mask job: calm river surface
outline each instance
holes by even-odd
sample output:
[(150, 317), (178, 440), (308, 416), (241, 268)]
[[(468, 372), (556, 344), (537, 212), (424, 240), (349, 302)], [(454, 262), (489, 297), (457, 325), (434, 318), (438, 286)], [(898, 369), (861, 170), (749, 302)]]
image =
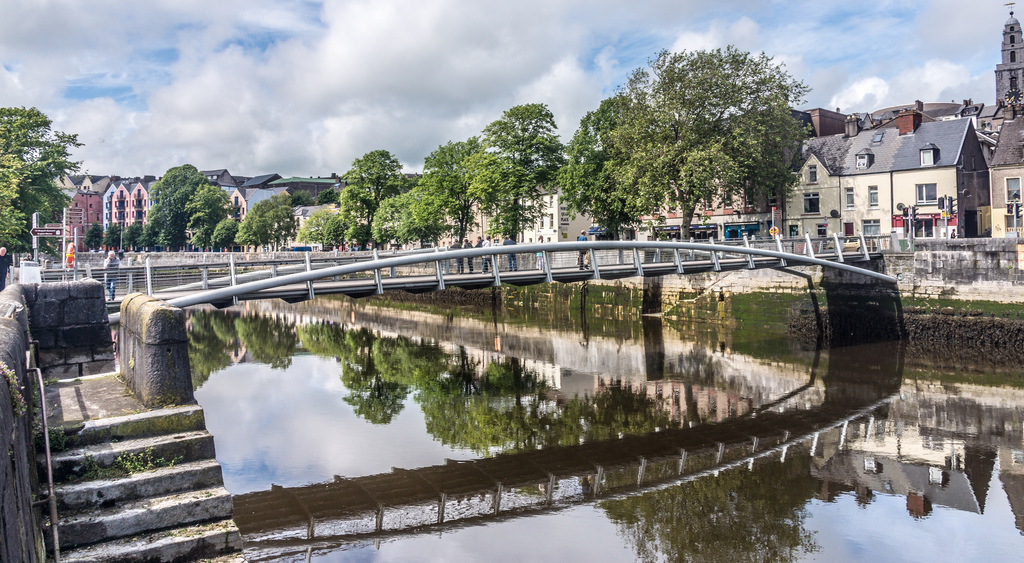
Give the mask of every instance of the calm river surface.
[(254, 302), (229, 311), (196, 311), (190, 317), (191, 354), (198, 401), (204, 408), (250, 561), (1018, 561), (1024, 552), (1024, 389), (1006, 384), (1020, 379), (1020, 368), (949, 369), (935, 366), (915, 347), (888, 343), (819, 351), (767, 330), (684, 326), (667, 320), (623, 316), (621, 306), (546, 314), (535, 310), (435, 312), (394, 309), (362, 302), (320, 299), (306, 303)]

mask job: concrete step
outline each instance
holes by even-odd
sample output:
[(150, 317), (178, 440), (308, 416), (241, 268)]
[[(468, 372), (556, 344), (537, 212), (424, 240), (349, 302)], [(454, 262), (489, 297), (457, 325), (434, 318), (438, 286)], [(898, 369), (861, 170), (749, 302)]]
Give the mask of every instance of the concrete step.
[(58, 510), (60, 514), (91, 509), (108, 508), (139, 499), (219, 486), (223, 484), (221, 466), (213, 459), (185, 463), (134, 474), (118, 479), (106, 479), (64, 484), (55, 488), (55, 494), (58, 500)]
[(113, 539), (130, 537), (162, 530), (169, 530), (200, 523), (223, 520), (232, 516), (232, 497), (222, 486), (198, 490), (127, 502), (114, 507), (61, 516), (58, 531), (62, 550), (109, 541)]
[[(111, 467), (119, 456), (123, 454), (139, 455), (151, 449), (153, 459), (163, 458), (166, 462), (180, 458), (178, 463), (182, 463), (215, 458), (214, 437), (204, 430), (199, 431), (136, 439), (118, 442), (93, 445), (62, 452), (52, 457), (53, 475), (55, 482), (63, 482), (86, 475), (92, 463), (102, 468)], [(41, 481), (46, 481), (45, 456), (38, 456), (37, 461)]]
[(197, 405), (187, 405), (142, 412), (130, 415), (85, 421), (78, 427), (64, 429), (69, 436), (72, 447), (81, 447), (108, 442), (179, 433), (205, 430), (205, 422), (202, 408)]
[(240, 552), (242, 545), (240, 534), (231, 520), (219, 521), (100, 543), (87, 547), (77, 548), (61, 552), (61, 561), (69, 563), (154, 563), (194, 561)]

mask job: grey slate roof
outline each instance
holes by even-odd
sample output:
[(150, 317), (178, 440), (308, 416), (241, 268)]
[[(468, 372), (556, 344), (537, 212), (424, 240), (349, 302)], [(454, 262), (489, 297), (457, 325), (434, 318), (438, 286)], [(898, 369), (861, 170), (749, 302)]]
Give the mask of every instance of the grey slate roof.
[(892, 170), (907, 170), (921, 168), (920, 159), (920, 150), (931, 144), (938, 148), (938, 157), (933, 166), (938, 167), (955, 165), (959, 157), (967, 135), (973, 128), (970, 119), (958, 119), (954, 120), (922, 123), (913, 134), (900, 136), (900, 143), (892, 164)]
[(843, 167), (850, 144), (850, 139), (842, 135), (833, 135), (829, 136), (812, 138), (808, 140), (808, 151), (816, 156), (818, 159), (827, 170), (830, 175), (834, 175), (842, 172)]
[(286, 192), (286, 188), (261, 188), (259, 189), (249, 189), (245, 190), (245, 194), (247, 205), (250, 209), (254, 205), (259, 202), (272, 197)]
[(247, 188), (260, 186), (276, 179), (280, 179), (280, 175), (273, 173), (256, 176), (244, 182), (240, 187)]
[(1000, 132), (998, 142), (990, 166), (1020, 166), (1024, 161), (1024, 148), (1021, 137), (1024, 132), (1024, 119), (1019, 118), (1009, 121), (1005, 121)]

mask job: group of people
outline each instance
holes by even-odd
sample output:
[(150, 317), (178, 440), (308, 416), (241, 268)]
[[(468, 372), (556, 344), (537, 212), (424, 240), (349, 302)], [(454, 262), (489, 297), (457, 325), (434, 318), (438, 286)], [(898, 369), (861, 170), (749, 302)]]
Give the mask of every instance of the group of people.
[[(499, 245), (504, 246), (517, 244), (516, 240), (508, 235), (500, 242), (490, 235), (485, 236), (478, 236), (475, 244), (468, 239), (453, 239), (447, 249), (452, 250), (476, 248), (485, 248)], [(468, 264), (468, 273), (474, 273), (474, 258), (455, 258), (456, 273), (461, 274), (465, 273)], [(589, 260), (589, 254), (585, 251), (579, 251), (578, 266), (582, 270), (590, 267)], [(507, 266), (510, 271), (518, 271), (518, 261), (516, 253), (508, 253), (507, 258)], [(536, 264), (538, 269), (544, 270), (546, 266), (545, 261), (545, 253), (541, 251), (536, 251)], [(486, 273), (490, 271), (492, 256), (483, 256), (481, 260), (482, 272)], [(539, 236), (537, 241), (538, 245), (552, 240), (549, 236), (546, 241), (544, 236)], [(588, 241), (585, 230), (581, 232), (577, 240), (582, 241)]]

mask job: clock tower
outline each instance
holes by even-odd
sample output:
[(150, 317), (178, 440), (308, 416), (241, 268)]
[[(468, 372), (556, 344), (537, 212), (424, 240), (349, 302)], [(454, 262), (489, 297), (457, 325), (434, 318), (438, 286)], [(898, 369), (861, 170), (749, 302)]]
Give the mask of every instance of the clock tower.
[(1011, 11), (1010, 17), (1004, 25), (1001, 53), (1001, 63), (997, 65), (995, 72), (996, 84), (996, 104), (1007, 105), (1011, 104), (1018, 105), (1022, 103), (1022, 89), (1024, 89), (1024, 38), (1020, 24)]

